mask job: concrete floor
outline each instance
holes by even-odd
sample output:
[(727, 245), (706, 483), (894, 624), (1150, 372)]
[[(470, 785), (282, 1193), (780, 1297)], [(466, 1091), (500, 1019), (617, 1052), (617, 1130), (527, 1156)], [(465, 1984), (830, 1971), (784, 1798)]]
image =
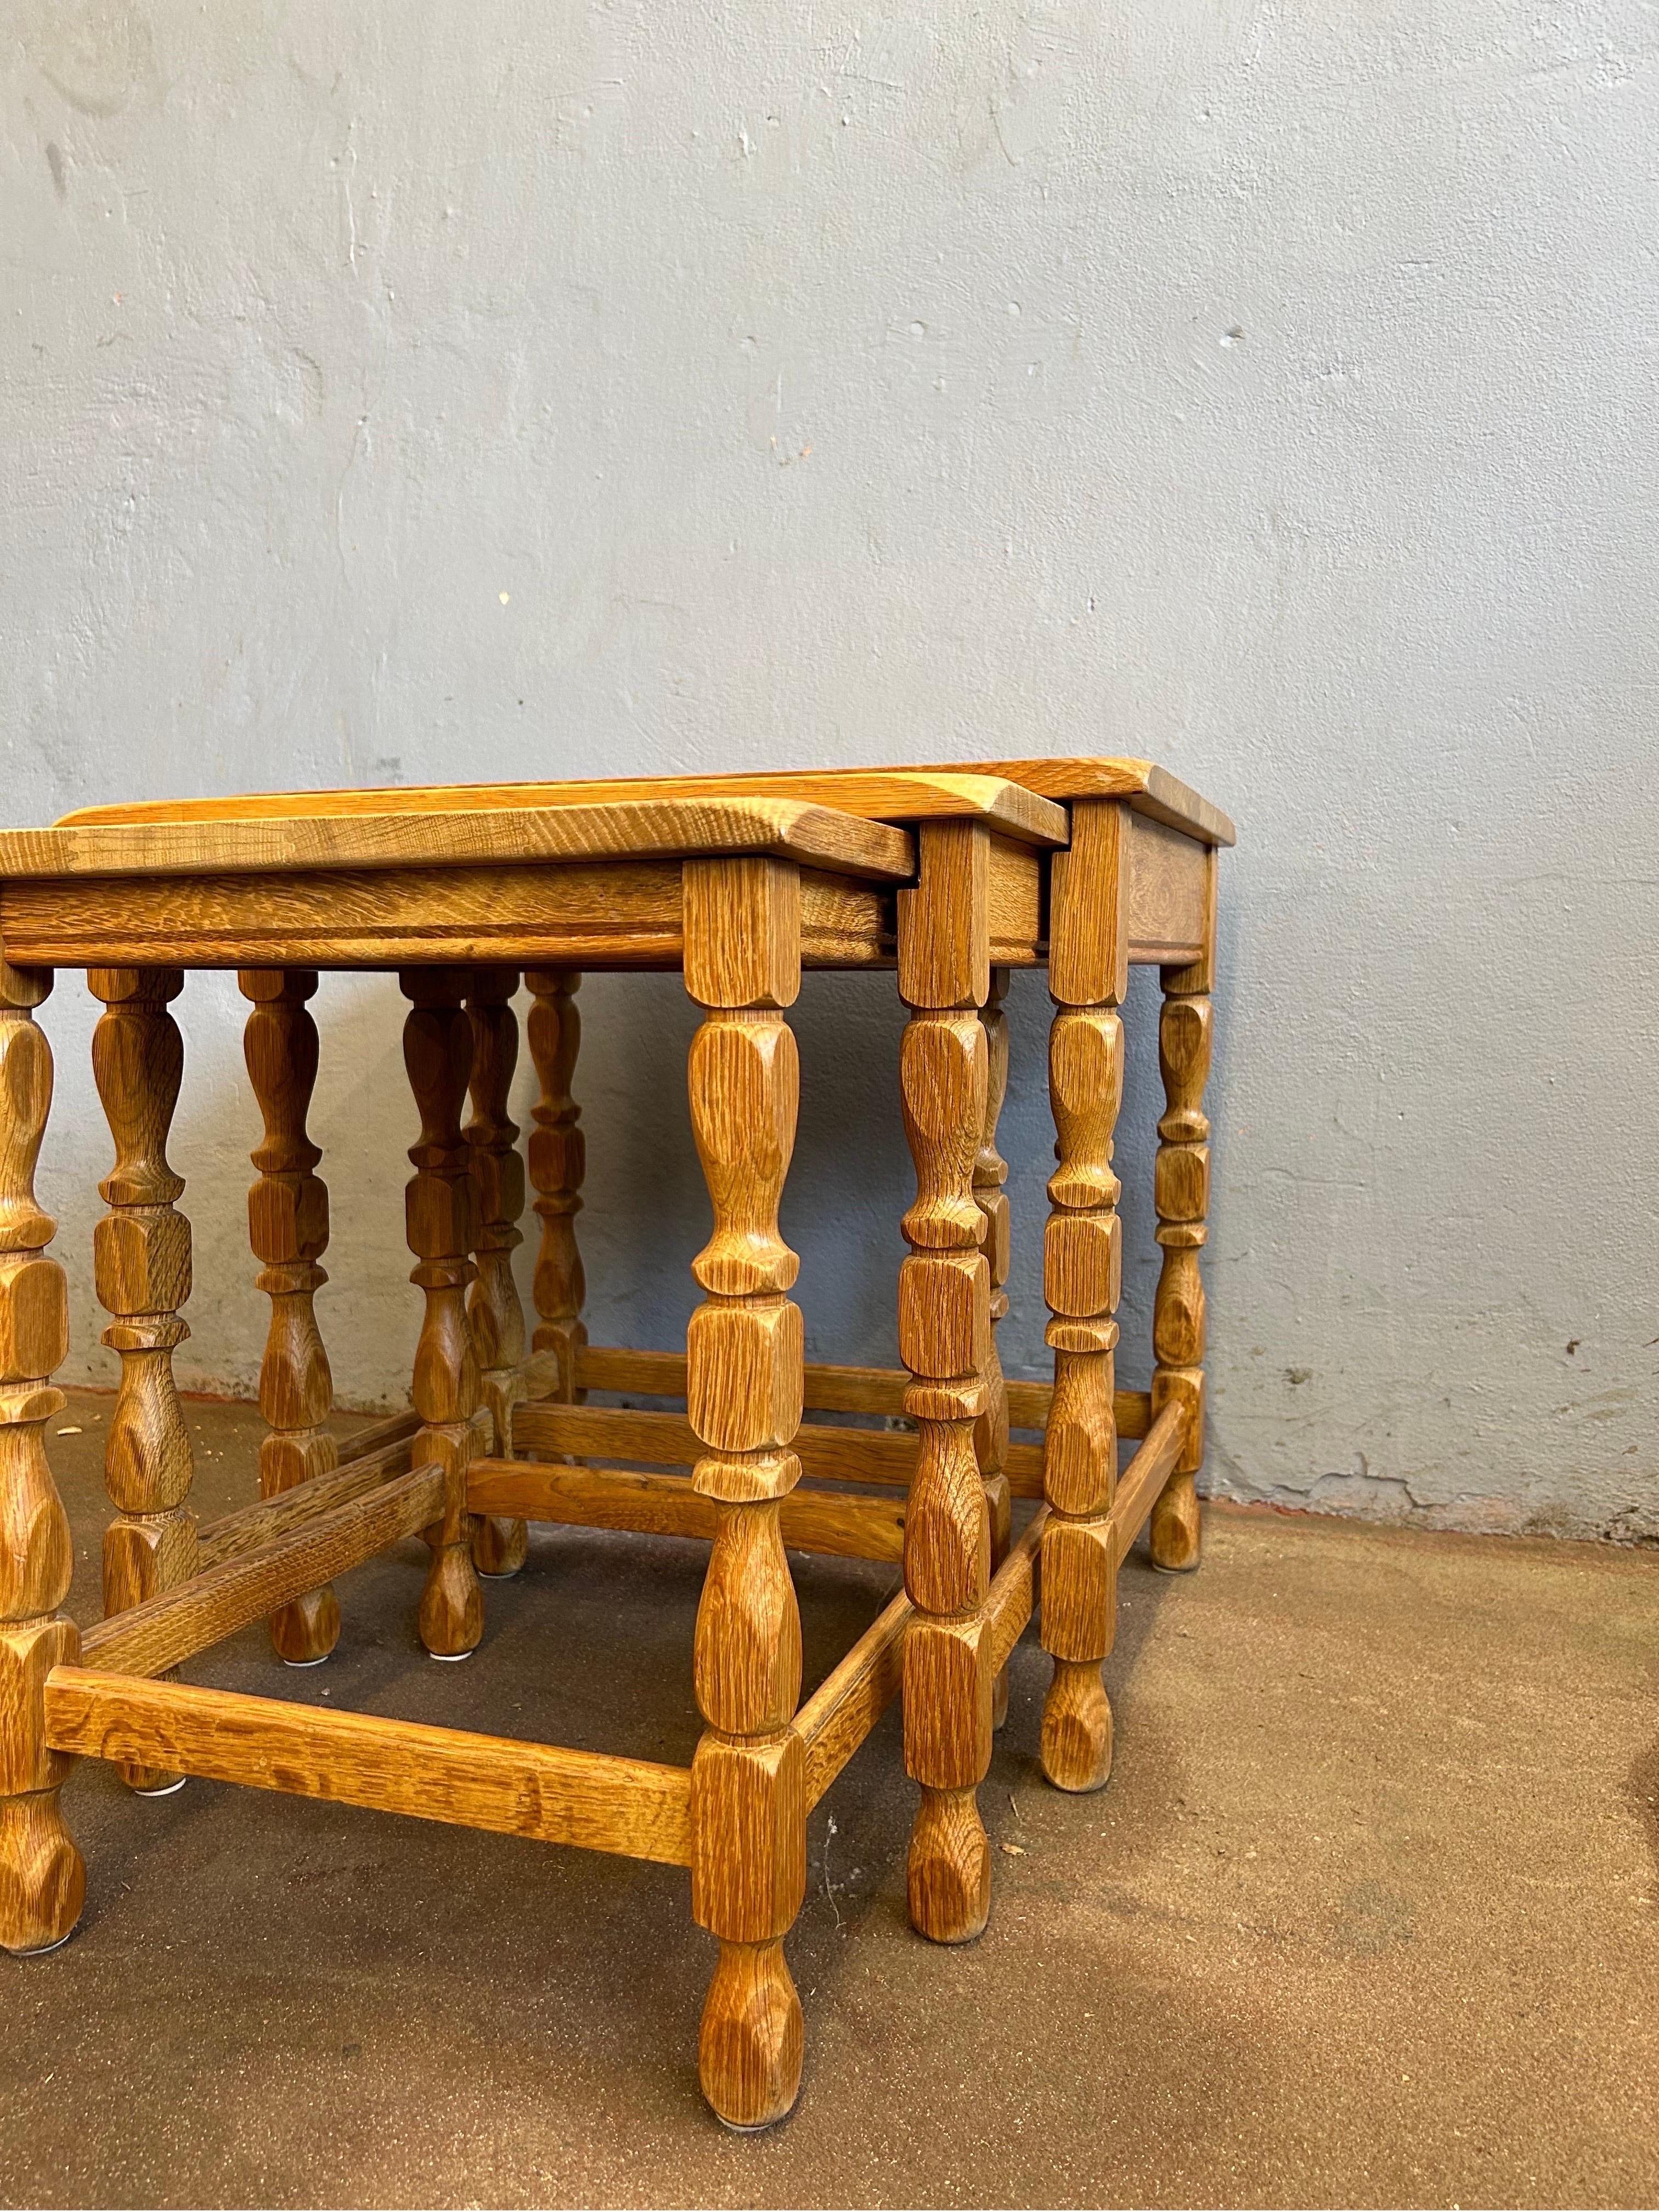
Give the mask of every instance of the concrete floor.
[[(696, 2093), (695, 2029), (713, 1947), (689, 1922), (687, 1880), (676, 1871), (194, 1781), (170, 1799), (137, 1801), (89, 1762), (64, 1792), (90, 1869), (88, 1908), (76, 1940), (47, 1959), (0, 1964), (0, 2201), (9, 2205), (1649, 2204), (1659, 2199), (1659, 1559), (1583, 1546), (1414, 1534), (1217, 1509), (1201, 1573), (1171, 1580), (1131, 1562), (1109, 1681), (1118, 1714), (1117, 1772), (1102, 1796), (1067, 1800), (1045, 1787), (1033, 1759), (1047, 1662), (1028, 1637), (1013, 1658), (1011, 1715), (981, 1799), (995, 1848), (996, 1911), (978, 1945), (949, 1953), (914, 1940), (904, 1920), (903, 1855), (912, 1803), (890, 1716), (813, 1819), (808, 1898), (790, 1948), (807, 2016), (806, 2079), (792, 2122), (757, 2139), (720, 2130)], [(188, 1670), (223, 1686), (683, 1761), (696, 1740), (688, 1663), (702, 1547), (546, 1530), (516, 1582), (489, 1585), (486, 1644), (465, 1667), (425, 1662), (412, 1636), (422, 1550), (410, 1544), (345, 1581), (343, 1647), (326, 1668), (283, 1674), (252, 1630)], [(76, 1396), (52, 1449), (79, 1540), (76, 1609), (95, 1614), (101, 1437), (111, 1401)], [(800, 1561), (810, 1684), (890, 1594), (889, 1571)], [(191, 1404), (205, 1515), (245, 1497), (258, 1418), (240, 1407)]]

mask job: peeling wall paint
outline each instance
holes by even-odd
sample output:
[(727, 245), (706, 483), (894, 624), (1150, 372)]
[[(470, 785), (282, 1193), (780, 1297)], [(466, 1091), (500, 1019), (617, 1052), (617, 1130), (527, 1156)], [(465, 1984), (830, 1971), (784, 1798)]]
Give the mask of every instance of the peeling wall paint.
[[(21, 0), (0, 56), (5, 651), (0, 658), (0, 814), (30, 823), (93, 799), (315, 783), (638, 771), (1093, 748), (1155, 754), (1235, 811), (1218, 1010), (1211, 1480), (1237, 1495), (1449, 1525), (1659, 1536), (1654, 1205), (1656, 347), (1659, 23), (1644, 5), (1389, 4), (1358, 11), (1190, 0), (1146, 11), (1056, 5), (689, 10), (499, 0), (423, 7)], [(672, 982), (592, 981), (581, 1080), (592, 1163), (582, 1231), (597, 1335), (668, 1343), (687, 1313), (705, 1210), (679, 1101), (690, 1011)], [(890, 1103), (899, 1018), (887, 983), (817, 979), (799, 1009), (806, 1097), (788, 1211), (814, 1355), (888, 1358), (907, 1162)], [(369, 1405), (399, 1394), (416, 1325), (400, 1221), (407, 1113), (391, 983), (326, 981), (317, 1114), (337, 1221), (321, 1310), (343, 1397)], [(198, 1232), (187, 1381), (251, 1389), (264, 1326), (244, 1241), (254, 1127), (231, 980), (199, 979), (180, 1002), (190, 1060), (174, 1151)], [(49, 1005), (61, 1090), (44, 1176), (76, 1297), (70, 1380), (110, 1380), (88, 1271), (104, 1140), (85, 1060), (91, 1009), (73, 976)], [(1004, 1355), (1012, 1371), (1042, 1370), (1042, 988), (1019, 978), (1007, 1137), (1021, 1244)], [(1152, 1268), (1147, 1189), (1155, 1097), (1143, 1071), (1127, 1102), (1126, 1375), (1142, 1370)], [(1156, 992), (1141, 978), (1129, 1012), (1146, 1046)]]

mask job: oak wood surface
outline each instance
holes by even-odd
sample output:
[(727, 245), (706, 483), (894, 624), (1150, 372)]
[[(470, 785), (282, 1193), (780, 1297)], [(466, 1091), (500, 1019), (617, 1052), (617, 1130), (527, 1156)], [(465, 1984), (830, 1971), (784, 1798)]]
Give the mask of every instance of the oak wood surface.
[(693, 1644), (693, 1685), (705, 1726), (692, 1765), (692, 1914), (720, 1943), (699, 2028), (699, 2074), (705, 2097), (724, 2121), (744, 2128), (769, 2124), (787, 2114), (799, 2090), (803, 2049), (802, 2008), (782, 1948), (804, 1896), (805, 1876), (805, 1759), (792, 1723), (800, 1692), (801, 1640), (799, 1609), (784, 1547), (781, 1507), (801, 1473), (791, 1443), (802, 1412), (803, 1322), (788, 1295), (799, 1264), (780, 1233), (778, 1211), (797, 1128), (799, 1060), (784, 1012), (800, 987), (800, 892), (795, 872), (775, 859), (701, 860), (685, 864), (685, 988), (704, 1011), (687, 1059), (690, 1121), (713, 1213), (712, 1233), (691, 1267), (703, 1297), (687, 1328), (687, 1414), (702, 1447), (692, 1473), (695, 1488), (718, 1504), (718, 1517)]
[(527, 1163), (541, 1231), (532, 1290), (538, 1318), (532, 1339), (535, 1352), (556, 1363), (550, 1395), (567, 1402), (577, 1395), (577, 1364), (587, 1339), (581, 1315), (586, 1296), (585, 1277), (575, 1229), (586, 1169), (586, 1139), (573, 1087), (581, 1036), (578, 973), (560, 969), (531, 969), (525, 979), (533, 998), (526, 1032), (540, 1089), (527, 1149)]
[[(471, 1463), (468, 1480), (469, 1500), (477, 1513), (511, 1514), (531, 1522), (713, 1540), (719, 1528), (720, 1506), (679, 1477), (483, 1457)], [(902, 1556), (903, 1508), (889, 1501), (797, 1489), (781, 1501), (779, 1520), (783, 1543), (791, 1549), (896, 1563)]]
[[(1044, 1249), (1044, 1295), (1051, 1316), (1044, 1335), (1054, 1355), (1055, 1381), (1045, 1436), (1044, 1485), (1049, 1510), (1042, 1536), (1041, 1642), (1054, 1661), (1041, 1729), (1043, 1771), (1055, 1786), (1079, 1793), (1102, 1787), (1110, 1773), (1113, 1717), (1100, 1669), (1115, 1636), (1116, 1550), (1109, 1515), (1116, 1475), (1115, 1352), (1121, 1274), (1121, 1225), (1115, 1209), (1121, 1187), (1113, 1168), (1114, 1132), (1122, 1092), (1125, 1033), (1119, 1012), (1131, 955), (1133, 854), (1142, 836), (1173, 837), (1176, 833), (1136, 817), (1123, 801), (1084, 797), (1073, 804), (1073, 842), (1053, 874), (1049, 984), (1055, 1007), (1049, 1042), (1049, 1093), (1057, 1139)], [(1181, 839), (1201, 862), (1204, 848)]]
[(417, 1612), (417, 1631), (428, 1653), (455, 1660), (476, 1649), (483, 1632), (483, 1598), (472, 1554), (472, 1528), (465, 1496), (465, 1469), (477, 1442), (472, 1421), (481, 1405), (480, 1367), (465, 1301), (477, 1271), (470, 1255), (477, 1241), (477, 1200), (471, 1152), (459, 1120), (473, 1067), (474, 1030), (461, 1002), (469, 979), (465, 969), (442, 968), (404, 969), (398, 986), (410, 1003), (403, 1033), (403, 1059), (420, 1119), (419, 1134), (408, 1156), (416, 1173), (405, 1188), (406, 1242), (417, 1260), (410, 1279), (423, 1294), (423, 1314), (414, 1362), (412, 1396), (422, 1422), (413, 1449), (414, 1459), (444, 1469), (442, 1510), (422, 1532), (432, 1556)]
[(902, 1589), (797, 1712), (793, 1725), (805, 1748), (806, 1803), (816, 1806), (875, 1726), (902, 1686), (903, 1638), (915, 1608)]
[(420, 1425), (419, 1417), (410, 1407), (352, 1431), (341, 1440), (338, 1458), (342, 1466), (357, 1457), (380, 1451), (385, 1445), (415, 1435)]
[(1203, 1107), (1211, 1060), (1217, 875), (1212, 854), (1207, 879), (1204, 939), (1191, 962), (1163, 969), (1158, 1054), (1166, 1104), (1158, 1126), (1159, 1142), (1155, 1164), (1154, 1200), (1162, 1262), (1154, 1299), (1152, 1402), (1155, 1413), (1178, 1401), (1188, 1415), (1176, 1477), (1161, 1494), (1153, 1511), (1150, 1541), (1154, 1564), (1167, 1571), (1191, 1571), (1201, 1554), (1201, 1510), (1195, 1481), (1205, 1449), (1206, 1307), (1200, 1255), (1206, 1241), (1210, 1177), (1209, 1121)]
[(898, 1348), (912, 1378), (903, 1404), (917, 1425), (917, 1456), (905, 1525), (905, 1589), (915, 1609), (904, 1644), (904, 1763), (921, 1791), (906, 1871), (912, 1925), (938, 1942), (967, 1942), (983, 1929), (989, 1910), (990, 1856), (975, 1792), (990, 1761), (994, 1699), (983, 1607), (991, 1572), (992, 1527), (975, 1434), (990, 1403), (990, 1276), (973, 1175), (987, 1124), (989, 1049), (979, 1011), (990, 994), (989, 833), (976, 823), (931, 821), (920, 825), (919, 884), (899, 893), (899, 993), (911, 1011), (900, 1045), (900, 1102), (916, 1176), (916, 1196), (900, 1223), (909, 1250), (899, 1270)]
[(162, 1674), (319, 1583), (349, 1570), (430, 1523), (444, 1500), (442, 1468), (424, 1464), (285, 1530), (255, 1551), (223, 1556), (215, 1565), (92, 1628), (82, 1638), (83, 1656), (106, 1672), (149, 1675)]
[(989, 958), (994, 964), (1005, 968), (1037, 964), (1043, 948), (1042, 924), (1044, 856), (1036, 850), (994, 835), (988, 840), (986, 895)]
[(1144, 1442), (1122, 1471), (1110, 1516), (1118, 1536), (1118, 1556), (1121, 1559), (1165, 1492), (1181, 1455), (1190, 1416), (1188, 1406), (1174, 1401), (1163, 1409)]
[(750, 796), (819, 804), (866, 818), (899, 823), (938, 817), (979, 817), (1010, 836), (1039, 845), (1063, 843), (1066, 833), (1060, 811), (1039, 799), (1030, 781), (946, 769), (929, 771), (848, 769), (825, 771), (783, 771), (696, 777), (648, 778), (279, 793), (186, 800), (155, 800), (93, 806), (60, 817), (59, 826), (186, 822), (255, 822), (281, 819), (416, 814), (421, 816), (508, 812), (646, 801), (670, 802)]
[[(611, 1393), (684, 1397), (684, 1358), (679, 1352), (586, 1345), (577, 1354), (577, 1380), (581, 1388)], [(911, 1380), (907, 1370), (807, 1363), (804, 1369), (805, 1409), (897, 1415), (903, 1413), (903, 1395)], [(1006, 1378), (1010, 1422), (1015, 1428), (1042, 1429), (1048, 1419), (1054, 1386), (1049, 1382)], [(1115, 1401), (1118, 1435), (1131, 1439), (1143, 1437), (1150, 1422), (1150, 1394), (1118, 1389)]]
[(351, 1712), (327, 1711), (195, 1686), (150, 1681), (100, 1668), (60, 1665), (46, 1680), (47, 1729), (59, 1747), (106, 1759), (165, 1761), (186, 1772), (210, 1778), (678, 1865), (690, 1863), (690, 1774), (682, 1768)]
[(1206, 846), (1159, 821), (1123, 811), (1127, 817), (1127, 929), (1130, 957), (1138, 963), (1164, 965), (1196, 958), (1203, 942), (1215, 848)]
[(411, 1415), (407, 1434), (368, 1452), (355, 1455), (336, 1468), (269, 1498), (261, 1498), (201, 1526), (198, 1535), (198, 1571), (258, 1550), (276, 1537), (373, 1490), (410, 1468), (415, 1422)]
[(1042, 1538), (1052, 1509), (1041, 1506), (1012, 1546), (992, 1582), (986, 1606), (993, 1664), (1003, 1668), (1031, 1617), (1036, 1601), (1040, 1580)]
[(1212, 845), (1231, 847), (1237, 842), (1234, 825), (1226, 815), (1158, 764), (1142, 759), (1113, 757), (1066, 757), (960, 764), (968, 772), (1008, 779), (1059, 802), (1090, 798), (1122, 798), (1133, 811), (1166, 823)]
[[(675, 861), (635, 860), (604, 865), (486, 866), (355, 871), (319, 869), (254, 876), (217, 874), (0, 879), (0, 938), (10, 957), (62, 965), (107, 965), (150, 959), (160, 945), (185, 968), (395, 968), (412, 961), (631, 969), (678, 969), (683, 959), (682, 870)], [(811, 868), (800, 871), (803, 958), (808, 964), (841, 968), (890, 964), (894, 948), (891, 895), (871, 884)]]
[[(566, 1407), (532, 1401), (518, 1417), (517, 1435), (522, 1447), (589, 1458), (678, 1467), (695, 1463), (702, 1448), (686, 1416), (675, 1413), (592, 1407)], [(909, 1489), (916, 1469), (918, 1439), (913, 1433), (812, 1423), (798, 1429), (790, 1445), (804, 1475), (818, 1481), (879, 1485)], [(1042, 1496), (1041, 1446), (1012, 1443), (1006, 1449), (1002, 1470), (1013, 1495), (1031, 1498)]]
[(50, 1667), (76, 1654), (76, 1626), (60, 1609), (70, 1589), (73, 1559), (70, 1527), (48, 1464), (45, 1431), (67, 1401), (49, 1379), (65, 1357), (69, 1340), (65, 1271), (47, 1253), (56, 1224), (35, 1199), (34, 1173), (52, 1099), (53, 1070), (50, 1044), (33, 1015), (52, 988), (51, 975), (16, 969), (0, 959), (0, 1947), (20, 1955), (50, 1948), (67, 1937), (79, 1917), (85, 1890), (84, 1864), (64, 1821), (58, 1792), (69, 1762), (50, 1752), (45, 1731), (43, 1685)]
[[(1009, 1059), (1008, 1024), (1003, 1004), (1009, 980), (1007, 969), (994, 966), (981, 1020), (985, 1034), (987, 1068), (986, 1121), (971, 1171), (975, 1199), (984, 1218), (983, 1248), (989, 1277), (989, 1328), (982, 1370), (988, 1401), (975, 1425), (975, 1445), (989, 1518), (993, 1576), (1006, 1553), (1010, 1539), (1012, 1490), (1006, 1466), (1011, 1454), (1008, 1392), (997, 1347), (996, 1328), (1010, 1310), (1006, 1287), (1011, 1252), (1011, 1208), (1004, 1187), (1009, 1170), (997, 1146), (998, 1124), (1006, 1090)], [(998, 1668), (993, 1691), (993, 1725), (1001, 1727), (1007, 1714), (1008, 1687), (1006, 1672)]]
[(114, 822), (79, 817), (63, 827), (0, 830), (0, 875), (9, 878), (290, 872), (298, 870), (362, 870), (682, 858), (714, 853), (769, 854), (845, 873), (897, 881), (912, 872), (912, 846), (905, 832), (885, 823), (794, 797), (769, 793), (685, 797), (683, 785), (672, 795), (457, 811), (431, 806), (333, 813), (307, 811), (229, 818), (167, 814)]
[[(187, 1504), (193, 1473), (191, 1448), (173, 1373), (173, 1352), (191, 1333), (180, 1313), (192, 1288), (191, 1224), (173, 1204), (185, 1187), (167, 1160), (166, 1146), (183, 1075), (183, 1040), (168, 1007), (184, 988), (178, 968), (151, 966), (92, 968), (88, 986), (106, 1007), (93, 1036), (93, 1073), (117, 1152), (114, 1165), (99, 1187), (108, 1208), (94, 1233), (94, 1285), (100, 1303), (113, 1318), (100, 1340), (120, 1356), (120, 1381), (106, 1438), (106, 1486), (118, 1515), (105, 1530), (103, 1560), (104, 1613), (112, 1615), (188, 1578), (197, 1568), (196, 1522)], [(132, 1767), (123, 1777), (135, 1790), (171, 1790), (179, 1777)]]
[[(248, 1194), (250, 1243), (262, 1266), (256, 1284), (271, 1300), (270, 1319), (259, 1380), (259, 1403), (268, 1427), (259, 1454), (259, 1489), (267, 1498), (326, 1474), (337, 1464), (337, 1442), (325, 1425), (333, 1401), (331, 1375), (314, 1310), (314, 1295), (328, 1279), (319, 1262), (329, 1240), (328, 1192), (314, 1171), (322, 1156), (306, 1128), (318, 1068), (319, 1036), (307, 1003), (319, 986), (314, 969), (240, 970), (238, 987), (252, 1006), (244, 1030), (244, 1060), (264, 1122), (264, 1135), (251, 1158), (259, 1177)], [(313, 1664), (332, 1652), (341, 1628), (337, 1599), (327, 1586), (305, 1594), (272, 1615), (269, 1631), (277, 1655), (293, 1664)]]
[[(490, 1449), (511, 1456), (514, 1408), (526, 1394), (526, 1324), (513, 1267), (513, 1253), (523, 1241), (519, 1224), (526, 1200), (526, 1164), (516, 1146), (520, 1132), (508, 1110), (510, 1088), (518, 1058), (519, 1024), (511, 1000), (520, 980), (517, 969), (495, 966), (475, 969), (468, 978), (467, 1006), (472, 1027), (474, 1051), (470, 1093), (472, 1111), (463, 1132), (469, 1146), (476, 1199), (475, 1279), (468, 1293), (467, 1311), (479, 1368), (483, 1406), (491, 1430)], [(502, 1578), (517, 1571), (526, 1558), (526, 1531), (521, 1520), (491, 1516), (473, 1522), (473, 1564), (480, 1573)]]

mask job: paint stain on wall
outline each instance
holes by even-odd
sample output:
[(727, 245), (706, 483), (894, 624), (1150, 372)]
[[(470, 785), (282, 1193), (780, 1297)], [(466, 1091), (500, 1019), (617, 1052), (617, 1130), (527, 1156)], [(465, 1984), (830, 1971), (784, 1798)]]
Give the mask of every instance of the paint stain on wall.
[(46, 0), (33, 9), (33, 21), (22, 33), (22, 46), (39, 71), (70, 106), (84, 114), (102, 118), (120, 112), (139, 87), (155, 79), (154, 51), (149, 27), (142, 12), (120, 0), (83, 0), (66, 7)]

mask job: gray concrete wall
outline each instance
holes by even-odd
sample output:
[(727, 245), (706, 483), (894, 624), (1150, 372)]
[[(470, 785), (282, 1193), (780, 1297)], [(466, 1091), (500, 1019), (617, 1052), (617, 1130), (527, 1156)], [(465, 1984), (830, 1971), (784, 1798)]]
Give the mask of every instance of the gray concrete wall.
[[(15, 0), (3, 39), (2, 816), (34, 823), (88, 799), (313, 783), (611, 773), (1086, 750), (1152, 753), (1235, 811), (1218, 1007), (1212, 1480), (1237, 1495), (1472, 1526), (1659, 1534), (1654, 1290), (1656, 367), (1659, 22), (1640, 1), (1389, 0), (1361, 9), (1181, 0), (1160, 6), (647, 8), (568, 0), (362, 2)], [(688, 1008), (673, 982), (592, 982), (582, 1080), (592, 1165), (584, 1231), (596, 1334), (667, 1343), (684, 1317), (705, 1210), (680, 1103)], [(885, 981), (820, 979), (802, 997), (803, 1137), (787, 1210), (815, 1354), (891, 1358), (891, 1285), (908, 1169), (890, 1103), (899, 1018)], [(416, 1323), (398, 1200), (410, 1128), (392, 983), (327, 982), (319, 1110), (337, 1230), (322, 1309), (343, 1396), (373, 1403), (398, 1394)], [(243, 1241), (252, 1110), (229, 979), (195, 980), (181, 1005), (190, 1062), (175, 1149), (198, 1234), (188, 1381), (246, 1390), (264, 1326)], [(45, 1176), (78, 1297), (71, 1379), (106, 1378), (88, 1258), (106, 1147), (86, 1067), (88, 1002), (70, 977), (46, 1011), (60, 1049), (60, 1103)], [(1007, 1138), (1023, 1248), (1005, 1341), (1011, 1370), (1040, 1372), (1043, 993), (1020, 978)], [(1147, 1338), (1151, 1084), (1128, 1101), (1128, 1374)], [(1147, 1048), (1156, 994), (1142, 979), (1130, 1017)]]

